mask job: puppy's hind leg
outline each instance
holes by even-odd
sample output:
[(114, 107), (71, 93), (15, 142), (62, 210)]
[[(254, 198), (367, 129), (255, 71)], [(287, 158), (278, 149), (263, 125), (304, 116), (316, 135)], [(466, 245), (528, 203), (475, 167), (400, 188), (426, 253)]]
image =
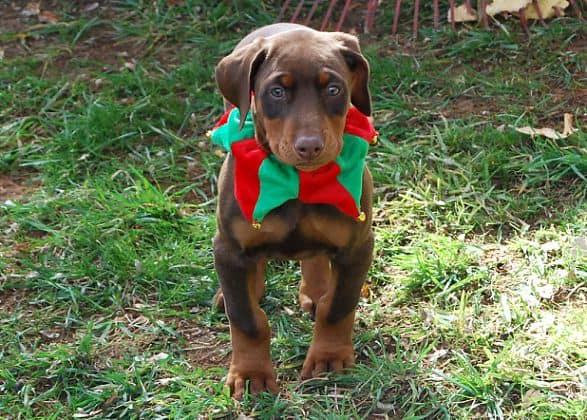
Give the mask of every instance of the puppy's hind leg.
[(301, 265), (302, 279), (299, 291), (299, 300), (301, 308), (310, 314), (313, 319), (315, 317), (316, 307), (320, 299), (327, 291), (330, 286), (332, 279), (331, 263), (329, 257), (325, 255), (318, 256), (302, 260)]

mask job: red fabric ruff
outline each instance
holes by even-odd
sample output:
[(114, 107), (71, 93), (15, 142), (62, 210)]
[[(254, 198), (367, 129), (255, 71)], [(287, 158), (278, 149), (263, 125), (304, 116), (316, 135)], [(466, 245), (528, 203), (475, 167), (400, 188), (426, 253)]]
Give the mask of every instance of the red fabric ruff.
[(346, 133), (360, 137), (367, 141), (368, 143), (372, 142), (377, 133), (373, 126), (370, 122), (367, 116), (362, 113), (355, 107), (351, 107), (348, 112), (346, 117), (346, 121), (344, 131)]
[(269, 153), (260, 148), (255, 138), (236, 142), (232, 144), (231, 149), (234, 156), (235, 168), (235, 189), (234, 187), (235, 196), (240, 205), (242, 211), (247, 220), (252, 220), (254, 211), (260, 192), (260, 180), (258, 175), (260, 166)]
[(231, 112), (234, 108), (235, 107), (231, 105), (228, 110), (224, 113), (217, 123), (213, 126), (213, 130), (227, 123), (229, 117)]
[(326, 203), (335, 206), (344, 213), (354, 217), (359, 217), (359, 212), (352, 196), (342, 184), (340, 184), (337, 178), (341, 171), (340, 167), (335, 162), (332, 162), (313, 171), (298, 171), (300, 181), (299, 192), (299, 200), (305, 203), (313, 204), (320, 203)]

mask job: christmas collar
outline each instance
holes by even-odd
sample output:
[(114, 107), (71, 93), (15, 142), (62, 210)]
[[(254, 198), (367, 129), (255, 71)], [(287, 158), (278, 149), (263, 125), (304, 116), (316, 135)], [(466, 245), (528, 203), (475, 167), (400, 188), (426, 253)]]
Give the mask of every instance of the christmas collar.
[(336, 160), (312, 171), (301, 171), (280, 161), (272, 154), (263, 149), (255, 138), (254, 124), (251, 111), (247, 115), (242, 130), (239, 130), (240, 113), (237, 107), (226, 112), (214, 127), (211, 133), (212, 142), (223, 147), (233, 155), (234, 162), (234, 193), (244, 216), (256, 228), (260, 228), (260, 224), (267, 214), (291, 199), (296, 199), (307, 204), (326, 204), (333, 205), (342, 212), (360, 221), (366, 220), (360, 208), (360, 200), (362, 192), (362, 179), (365, 159), (369, 144), (377, 141), (377, 133), (368, 118), (353, 106), (347, 114), (343, 137), (343, 148)]

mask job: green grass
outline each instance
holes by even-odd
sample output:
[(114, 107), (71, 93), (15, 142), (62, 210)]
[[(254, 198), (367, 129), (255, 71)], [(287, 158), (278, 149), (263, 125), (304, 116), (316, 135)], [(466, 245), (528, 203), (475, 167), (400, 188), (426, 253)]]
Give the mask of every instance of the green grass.
[[(375, 121), (381, 141), (369, 151), (369, 162), (376, 184), (375, 211), (376, 257), (358, 309), (355, 343), (358, 365), (351, 373), (302, 382), (298, 377), (312, 332), (312, 321), (297, 308), (298, 265), (277, 262), (269, 269), (264, 307), (273, 328), (272, 354), (282, 391), (280, 395), (247, 396), (242, 403), (232, 401), (223, 385), (231, 351), (226, 317), (209, 306), (217, 285), (210, 249), (215, 227), (216, 177), (222, 160), (203, 135), (221, 114), (222, 102), (213, 81), (214, 64), (251, 28), (271, 22), (279, 9), (272, 3), (186, 1), (176, 8), (161, 2), (127, 0), (84, 14), (65, 1), (55, 12), (61, 17), (57, 25), (35, 26), (34, 17), (0, 34), (0, 48), (6, 52), (0, 63), (0, 192), (10, 179), (17, 187), (0, 196), (0, 416), (11, 418), (129, 417), (136, 418), (236, 417), (240, 416), (312, 418), (584, 418), (587, 411), (587, 318), (587, 133), (585, 25), (574, 18), (555, 19), (545, 28), (535, 24), (528, 39), (514, 22), (488, 31), (473, 29), (431, 31), (429, 11), (425, 11), (419, 42), (389, 37), (391, 10), (383, 7), (376, 24), (381, 32), (361, 38), (371, 66)], [(520, 134), (513, 128), (525, 126), (562, 128), (563, 113), (573, 113), (578, 131), (567, 139), (554, 141)], [(402, 11), (407, 26), (410, 9)]]

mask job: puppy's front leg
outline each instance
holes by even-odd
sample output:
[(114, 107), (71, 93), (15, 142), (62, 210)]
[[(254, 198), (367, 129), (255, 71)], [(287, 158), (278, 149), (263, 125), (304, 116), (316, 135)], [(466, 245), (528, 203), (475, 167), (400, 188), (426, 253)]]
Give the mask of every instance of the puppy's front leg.
[(348, 252), (342, 253), (334, 257), (331, 262), (332, 276), (327, 292), (320, 298), (316, 307), (316, 318), (313, 339), (304, 362), (301, 374), (302, 378), (310, 378), (316, 376), (325, 371), (338, 371), (354, 365), (354, 353), (352, 341), (352, 335), (356, 306), (358, 302), (362, 285), (365, 280), (372, 259), (373, 247), (373, 239), (371, 235), (363, 244)]
[(270, 357), (270, 338), (271, 334), (266, 315), (259, 305), (259, 278), (263, 275), (264, 261), (257, 261), (244, 255), (218, 234), (214, 241), (214, 249), (215, 265), (220, 281), (227, 316), (229, 320), (232, 345), (232, 358), (226, 382), (230, 389), (234, 399), (242, 399), (246, 388), (246, 381), (250, 382), (250, 393), (256, 394), (265, 390), (275, 393), (279, 391)]

